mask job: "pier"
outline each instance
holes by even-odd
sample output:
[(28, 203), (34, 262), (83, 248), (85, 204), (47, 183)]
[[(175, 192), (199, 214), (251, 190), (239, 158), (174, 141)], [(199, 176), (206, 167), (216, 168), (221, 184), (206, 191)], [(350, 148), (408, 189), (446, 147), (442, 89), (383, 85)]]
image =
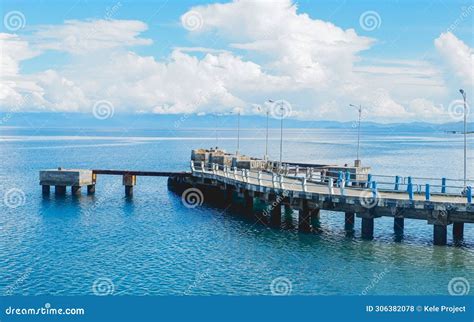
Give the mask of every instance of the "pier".
[[(168, 188), (184, 197), (188, 191), (199, 191), (197, 203), (209, 202), (228, 207), (240, 201), (243, 212), (248, 216), (257, 216), (262, 222), (279, 229), (286, 214), (294, 210), (298, 211), (298, 230), (304, 233), (317, 232), (323, 224), (320, 221), (320, 211), (325, 210), (342, 213), (341, 224), (349, 234), (354, 231), (355, 218), (361, 218), (361, 238), (373, 240), (377, 217), (392, 217), (395, 235), (403, 236), (405, 219), (422, 220), (433, 227), (433, 244), (438, 245), (447, 245), (447, 228), (452, 225), (453, 237), (453, 245), (461, 244), (463, 240), (464, 225), (474, 223), (474, 208), (471, 185), (466, 188), (453, 184), (459, 180), (394, 176), (370, 174), (370, 167), (362, 167), (359, 160), (354, 164), (358, 166), (278, 162), (227, 153), (223, 150), (215, 149), (205, 150), (193, 150), (190, 164), (191, 172), (165, 172), (110, 170), (66, 170), (62, 169), (46, 170), (40, 172), (40, 182), (46, 195), (50, 193), (50, 186), (55, 186), (56, 194), (64, 194), (68, 185), (74, 195), (80, 193), (81, 187), (86, 186), (89, 194), (95, 193), (95, 186), (98, 175), (112, 175), (121, 176), (126, 196), (133, 197), (133, 189), (137, 182), (137, 176), (151, 176), (168, 177)], [(266, 205), (263, 211), (257, 211), (257, 203)]]
[(125, 195), (129, 197), (133, 196), (133, 188), (137, 182), (137, 176), (166, 177), (183, 177), (190, 176), (191, 172), (168, 172), (146, 171), (114, 170), (100, 170), (66, 169), (59, 168), (55, 169), (45, 170), (40, 171), (40, 184), (42, 188), (43, 195), (49, 195), (51, 190), (51, 186), (54, 186), (55, 195), (63, 195), (66, 193), (67, 187), (70, 187), (72, 195), (80, 195), (82, 187), (87, 187), (87, 192), (89, 195), (95, 193), (95, 188), (98, 175), (105, 175), (122, 176), (122, 183), (125, 189)]

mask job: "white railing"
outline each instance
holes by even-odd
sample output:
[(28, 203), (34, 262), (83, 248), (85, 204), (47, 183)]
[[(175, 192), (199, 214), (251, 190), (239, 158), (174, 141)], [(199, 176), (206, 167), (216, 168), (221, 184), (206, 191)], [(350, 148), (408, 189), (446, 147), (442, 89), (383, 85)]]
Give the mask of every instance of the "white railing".
[[(211, 173), (214, 175), (221, 175), (226, 178), (231, 178), (248, 183), (254, 183), (260, 185), (269, 185), (274, 188), (284, 189), (288, 186), (307, 193), (309, 187), (314, 186), (321, 187), (327, 185), (330, 196), (334, 194), (334, 188), (338, 187), (341, 195), (345, 195), (347, 187), (353, 190), (372, 190), (375, 196), (379, 191), (388, 192), (407, 193), (410, 200), (413, 200), (415, 194), (422, 194), (429, 201), (432, 195), (451, 196), (458, 196), (465, 197), (468, 203), (472, 203), (472, 189), (470, 186), (465, 189), (461, 186), (449, 185), (446, 183), (454, 180), (444, 178), (440, 179), (415, 177), (407, 177), (367, 174), (367, 180), (358, 180), (352, 179), (357, 175), (348, 171), (344, 174), (342, 171), (336, 172), (327, 171), (314, 173), (314, 169), (306, 168), (303, 172), (300, 167), (296, 167), (295, 175), (288, 175), (286, 170), (280, 173), (276, 173), (272, 171), (260, 170), (239, 169), (235, 167), (221, 165), (212, 163), (206, 167), (202, 162), (195, 162), (191, 161), (191, 168), (192, 172)], [(438, 184), (427, 183), (423, 184), (414, 182), (421, 179), (438, 180), (442, 183)], [(455, 190), (459, 191), (457, 193), (453, 192)]]

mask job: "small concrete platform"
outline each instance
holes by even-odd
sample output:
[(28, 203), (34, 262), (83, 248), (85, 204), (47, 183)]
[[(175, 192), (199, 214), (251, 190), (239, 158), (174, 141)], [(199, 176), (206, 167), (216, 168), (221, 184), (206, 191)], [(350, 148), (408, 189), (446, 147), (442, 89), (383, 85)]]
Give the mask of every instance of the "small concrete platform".
[(49, 194), (51, 185), (55, 187), (55, 193), (62, 195), (66, 193), (66, 187), (70, 186), (71, 188), (72, 194), (80, 194), (81, 187), (86, 186), (89, 194), (93, 194), (95, 191), (95, 184), (96, 180), (95, 175), (92, 170), (76, 169), (66, 169), (59, 168), (40, 171), (40, 184), (42, 187), (43, 194)]

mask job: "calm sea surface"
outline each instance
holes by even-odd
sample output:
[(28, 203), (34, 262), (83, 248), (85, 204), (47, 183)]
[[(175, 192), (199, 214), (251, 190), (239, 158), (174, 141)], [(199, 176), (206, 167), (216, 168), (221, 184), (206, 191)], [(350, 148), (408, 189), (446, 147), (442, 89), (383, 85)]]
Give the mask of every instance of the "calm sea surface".
[[(18, 207), (12, 208), (0, 199), (0, 293), (5, 294), (38, 295), (42, 294), (73, 295), (93, 294), (93, 284), (99, 279), (113, 282), (113, 294), (153, 295), (242, 295), (271, 294), (271, 283), (278, 278), (289, 281), (292, 294), (315, 295), (351, 294), (396, 295), (448, 294), (448, 282), (455, 277), (465, 277), (474, 286), (474, 225), (465, 225), (465, 247), (432, 247), (432, 227), (423, 221), (405, 220), (405, 237), (401, 243), (394, 242), (393, 221), (387, 218), (376, 219), (374, 241), (360, 240), (360, 219), (356, 220), (355, 237), (345, 237), (343, 213), (325, 212), (321, 214), (322, 234), (299, 234), (292, 230), (275, 230), (245, 219), (237, 213), (223, 213), (221, 209), (204, 206), (194, 209), (184, 207), (179, 196), (168, 192), (165, 178), (138, 178), (133, 201), (125, 200), (120, 177), (99, 176), (96, 195), (71, 198), (69, 190), (66, 198), (42, 198), (37, 171), (47, 168), (96, 168), (188, 171), (191, 148), (216, 146), (215, 132), (200, 130), (149, 130), (117, 131), (43, 129), (37, 130), (0, 128), (0, 196), (20, 190)], [(399, 133), (388, 131), (374, 133), (363, 133), (361, 157), (365, 165), (371, 165), (373, 173), (439, 177), (462, 178), (462, 137), (440, 133)], [(356, 153), (354, 130), (294, 130), (285, 131), (284, 160), (343, 164), (352, 163)], [(265, 136), (263, 132), (243, 130), (240, 152), (262, 157), (265, 147)], [(235, 131), (219, 130), (217, 144), (229, 151), (236, 151)], [(272, 130), (270, 136), (270, 155), (277, 160), (279, 148), (279, 131)], [(474, 154), (470, 151), (468, 164), (473, 177)], [(472, 152), (474, 143), (471, 137), (469, 145)], [(451, 245), (451, 226), (447, 238)]]

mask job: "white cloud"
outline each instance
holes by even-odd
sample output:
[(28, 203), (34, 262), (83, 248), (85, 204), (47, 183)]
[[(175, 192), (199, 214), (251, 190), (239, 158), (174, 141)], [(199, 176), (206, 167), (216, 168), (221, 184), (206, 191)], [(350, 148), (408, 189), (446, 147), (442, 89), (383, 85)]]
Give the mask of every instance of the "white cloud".
[(422, 98), (418, 98), (413, 100), (409, 102), (408, 108), (413, 117), (418, 117), (425, 120), (432, 121), (441, 121), (439, 120), (445, 121), (448, 114), (446, 110), (440, 105), (436, 106), (433, 102), (427, 99)]
[(474, 50), (466, 45), (466, 44), (450, 32), (446, 32), (441, 34), (434, 42), (435, 46), (437, 50), (444, 60), (449, 69), (463, 82), (463, 84), (474, 88)]
[(1, 73), (0, 84), (0, 102), (14, 109), (20, 109), (25, 102), (27, 94), (30, 100), (39, 92), (42, 90), (35, 82), (24, 76), (20, 75), (20, 64), (22, 61), (30, 59), (40, 54), (38, 51), (33, 50), (29, 47), (28, 42), (23, 40), (18, 35), (4, 33), (0, 33), (0, 48), (1, 52), (0, 59), (0, 69)]
[(304, 118), (348, 119), (347, 103), (358, 103), (367, 105), (368, 117), (374, 120), (406, 120), (431, 118), (431, 115), (413, 113), (413, 100), (429, 97), (435, 99), (441, 99), (446, 93), (444, 81), (440, 70), (431, 63), (423, 60), (380, 60), (376, 61), (364, 60), (362, 54), (374, 44), (376, 40), (358, 35), (353, 29), (345, 30), (329, 22), (313, 19), (306, 14), (298, 12), (297, 6), (289, 0), (271, 1), (261, 1), (241, 0), (223, 4), (213, 4), (193, 7), (189, 10), (202, 19), (202, 27), (189, 32), (198, 37), (207, 32), (215, 33), (217, 37), (229, 40), (229, 48), (236, 48), (244, 51), (248, 57), (254, 57), (263, 62), (260, 70), (288, 79), (275, 95), (283, 95), (292, 102), (295, 108), (293, 114)]
[(134, 46), (141, 45), (148, 45), (153, 42), (149, 39), (139, 38), (138, 35), (142, 32), (147, 30), (147, 25), (141, 21), (131, 20), (121, 20), (104, 19), (100, 20), (88, 20), (84, 21), (74, 20), (66, 20), (63, 25), (44, 25), (37, 27), (32, 37), (32, 43), (38, 48), (42, 50), (50, 50), (65, 51), (74, 54), (84, 54), (99, 50)]
[[(434, 64), (424, 60), (409, 60), (365, 59), (362, 52), (370, 49), (376, 40), (360, 36), (352, 29), (345, 30), (329, 22), (317, 20), (298, 12), (297, 7), (288, 0), (273, 2), (243, 0), (190, 8), (202, 21), (199, 28), (188, 28), (194, 46), (175, 47), (165, 61), (159, 61), (151, 56), (142, 56), (132, 51), (131, 47), (150, 44), (151, 40), (142, 38), (140, 34), (148, 28), (144, 22), (127, 20), (70, 20), (61, 25), (32, 27), (33, 33), (28, 38), (2, 33), (2, 76), (0, 80), (0, 102), (2, 107), (16, 104), (27, 92), (29, 99), (23, 108), (90, 112), (95, 101), (106, 99), (114, 105), (116, 112), (129, 111), (164, 113), (202, 113), (233, 110), (238, 107), (250, 112), (254, 103), (260, 104), (268, 99), (284, 99), (292, 103), (294, 116), (307, 119), (329, 119), (346, 120), (353, 119), (355, 115), (346, 107), (349, 103), (365, 105), (367, 119), (381, 121), (443, 120), (444, 110), (439, 102), (445, 98), (446, 88), (441, 72)], [(21, 75), (20, 62), (35, 57), (46, 51), (64, 52), (72, 57), (63, 67), (28, 75)], [(437, 48), (448, 57), (472, 57), (472, 50), (456, 39), (443, 35), (435, 43)], [(212, 32), (220, 38), (219, 43), (228, 43), (226, 48), (207, 48), (208, 43), (199, 37)], [(470, 75), (456, 65), (460, 78)], [(456, 56), (451, 51), (456, 48)]]
[(81, 88), (72, 81), (59, 74), (53, 70), (47, 70), (44, 72), (39, 73), (34, 76), (34, 79), (38, 85), (42, 90), (41, 99), (37, 101), (37, 104), (43, 108), (54, 111), (79, 111), (83, 110), (83, 107), (91, 103), (86, 97)]
[(205, 6), (198, 6), (191, 8), (189, 12), (197, 12), (202, 19), (203, 27), (193, 32), (200, 34), (207, 31), (216, 32), (218, 36), (223, 37), (231, 42), (230, 47), (257, 53), (265, 57), (267, 61), (264, 67), (279, 75), (292, 76), (295, 85), (302, 87), (321, 86), (331, 86), (331, 82), (343, 80), (350, 72), (354, 62), (358, 60), (357, 54), (362, 51), (368, 49), (373, 42), (370, 38), (358, 36), (353, 29), (344, 30), (331, 23), (312, 19), (307, 14), (298, 14), (296, 6), (290, 0), (268, 1), (260, 1), (243, 0), (222, 4), (213, 4)]
[[(202, 60), (176, 49), (171, 55), (168, 62), (158, 62), (152, 57), (142, 57), (132, 52), (124, 53), (116, 53), (106, 59), (80, 66), (81, 75), (77, 75), (74, 70), (67, 72), (68, 78), (73, 79), (92, 97), (99, 99), (105, 98), (113, 102), (118, 109), (128, 109), (137, 108), (142, 111), (161, 113), (181, 113), (217, 111), (247, 105), (238, 94), (260, 91), (262, 87), (277, 86), (281, 79), (264, 74), (256, 64), (244, 61), (230, 53), (206, 54)], [(95, 70), (97, 77), (90, 79), (81, 76), (93, 74)]]
[(2, 77), (9, 76), (14, 76), (18, 74), (19, 70), (19, 62), (29, 59), (38, 55), (40, 53), (32, 50), (28, 45), (28, 42), (23, 40), (18, 36), (14, 34), (0, 33), (0, 47), (1, 53), (0, 60), (0, 66), (2, 73)]

